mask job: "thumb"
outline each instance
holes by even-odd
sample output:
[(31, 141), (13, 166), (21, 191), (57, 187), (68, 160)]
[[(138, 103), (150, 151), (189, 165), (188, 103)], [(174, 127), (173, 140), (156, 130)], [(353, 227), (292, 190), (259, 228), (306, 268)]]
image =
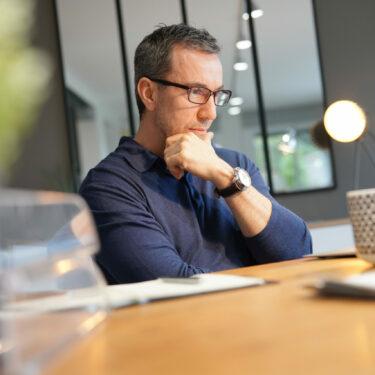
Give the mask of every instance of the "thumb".
[(207, 143), (210, 144), (211, 144), (211, 142), (214, 136), (214, 133), (212, 132), (208, 132), (202, 136), (202, 140)]

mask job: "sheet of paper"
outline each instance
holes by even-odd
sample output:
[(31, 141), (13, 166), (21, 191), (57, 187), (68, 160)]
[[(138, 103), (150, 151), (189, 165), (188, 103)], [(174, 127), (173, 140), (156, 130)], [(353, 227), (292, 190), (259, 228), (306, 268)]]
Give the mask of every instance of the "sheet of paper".
[(12, 312), (33, 312), (52, 311), (77, 308), (86, 308), (95, 307), (95, 305), (103, 305), (103, 301), (106, 300), (109, 306), (113, 308), (163, 299), (206, 293), (217, 291), (262, 285), (266, 283), (264, 279), (249, 277), (228, 275), (212, 274), (200, 274), (188, 279), (171, 278), (154, 280), (136, 283), (107, 286), (103, 288), (101, 292), (98, 288), (77, 290), (67, 292), (62, 295), (33, 299), (22, 301), (8, 305), (5, 311)]
[(121, 306), (121, 301), (124, 295), (126, 295), (140, 302), (140, 303), (154, 300), (177, 297), (205, 293), (216, 291), (239, 288), (251, 286), (261, 285), (265, 283), (263, 279), (248, 277), (228, 275), (206, 274), (199, 274), (192, 278), (200, 281), (196, 283), (183, 282), (187, 279), (176, 279), (175, 282), (171, 279), (167, 282), (160, 279), (138, 283), (111, 286), (108, 290), (108, 295), (112, 306)]

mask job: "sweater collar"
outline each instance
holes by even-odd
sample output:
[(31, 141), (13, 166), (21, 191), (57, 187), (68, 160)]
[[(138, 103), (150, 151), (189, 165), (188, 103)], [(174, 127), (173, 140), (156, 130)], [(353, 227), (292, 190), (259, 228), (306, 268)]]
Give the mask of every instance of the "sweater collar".
[(165, 168), (165, 161), (155, 154), (145, 148), (139, 144), (132, 138), (124, 136), (120, 140), (118, 148), (125, 160), (134, 168), (141, 173), (148, 171), (156, 162)]

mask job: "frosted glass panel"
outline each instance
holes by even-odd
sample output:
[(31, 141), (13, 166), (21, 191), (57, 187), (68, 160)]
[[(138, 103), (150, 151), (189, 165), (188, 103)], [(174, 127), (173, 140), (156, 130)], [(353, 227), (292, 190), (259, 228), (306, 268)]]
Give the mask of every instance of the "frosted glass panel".
[[(323, 139), (316, 136), (322, 128), (321, 121), (324, 109), (323, 92), (312, 3), (310, 0), (258, 0), (252, 4), (263, 11), (263, 15), (253, 20), (256, 33), (261, 81), (267, 122), (268, 143), (269, 149), (274, 193), (281, 193), (333, 187), (333, 178), (330, 147), (325, 135), (321, 130), (320, 135)], [(262, 167), (262, 160), (257, 161)]]
[[(129, 71), (131, 79), (131, 90), (134, 94), (134, 72), (133, 61), (136, 48), (145, 36), (153, 32), (159, 23), (168, 25), (172, 24), (181, 23), (182, 19), (179, 0), (159, 0), (156, 2), (152, 2), (148, 0), (123, 0), (122, 3), (123, 18), (125, 33), (125, 38), (127, 47), (128, 55)], [(138, 109), (136, 105), (135, 95), (132, 98), (133, 111), (136, 118), (136, 128), (139, 124), (138, 118)]]
[(70, 120), (74, 123), (76, 131), (81, 180), (86, 175), (88, 170), (116, 147), (121, 136), (130, 134), (125, 91), (118, 25), (114, 1), (90, 0), (56, 0), (57, 5), (65, 78), (65, 84), (69, 91), (68, 97), (69, 113)]

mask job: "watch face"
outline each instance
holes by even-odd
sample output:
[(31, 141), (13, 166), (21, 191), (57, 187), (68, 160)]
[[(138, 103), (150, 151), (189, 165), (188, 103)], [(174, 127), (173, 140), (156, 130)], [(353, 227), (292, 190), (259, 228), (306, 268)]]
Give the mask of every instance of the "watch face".
[(242, 188), (248, 188), (251, 184), (251, 179), (249, 175), (246, 171), (242, 169), (238, 169), (238, 181), (241, 186), (242, 184)]

